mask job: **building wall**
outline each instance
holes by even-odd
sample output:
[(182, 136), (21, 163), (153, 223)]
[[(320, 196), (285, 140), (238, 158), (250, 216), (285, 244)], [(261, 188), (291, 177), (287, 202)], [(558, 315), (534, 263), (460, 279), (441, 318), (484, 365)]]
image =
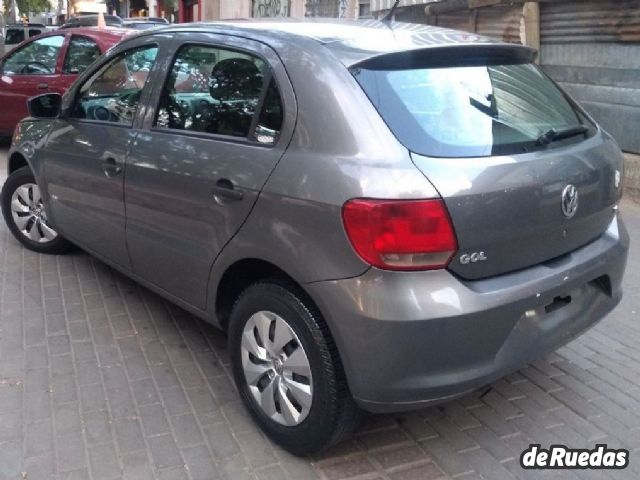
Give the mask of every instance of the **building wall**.
[(305, 16), (306, 8), (305, 10), (306, 0), (202, 0), (202, 20), (212, 20), (242, 18), (251, 18), (255, 16), (284, 16), (301, 17)]
[(640, 0), (572, 0), (541, 5), (541, 41), (540, 60), (544, 70), (588, 110), (601, 125), (614, 136), (625, 152), (640, 153), (640, 75)]
[(276, 17), (280, 16), (291, 17), (317, 16), (355, 18), (358, 7), (358, 0), (200, 0), (201, 10), (201, 20), (211, 20), (260, 17)]

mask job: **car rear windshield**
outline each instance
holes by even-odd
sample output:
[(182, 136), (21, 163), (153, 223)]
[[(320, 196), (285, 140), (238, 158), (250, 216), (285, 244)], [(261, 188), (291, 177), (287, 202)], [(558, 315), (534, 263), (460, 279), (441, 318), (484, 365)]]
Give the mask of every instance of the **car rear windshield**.
[(557, 137), (559, 145), (582, 141), (594, 128), (561, 91), (534, 63), (515, 63), (511, 64), (397, 68), (389, 69), (356, 67), (351, 70), (354, 76), (398, 139), (410, 150), (423, 155), (438, 157), (476, 157), (514, 154), (545, 148)]

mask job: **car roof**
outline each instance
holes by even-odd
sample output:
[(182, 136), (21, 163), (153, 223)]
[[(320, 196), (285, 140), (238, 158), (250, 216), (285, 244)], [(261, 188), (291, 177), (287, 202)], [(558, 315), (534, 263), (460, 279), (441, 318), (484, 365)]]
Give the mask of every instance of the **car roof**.
[[(97, 27), (78, 27), (71, 30), (65, 29), (60, 29), (46, 32), (36, 37), (39, 38), (57, 35), (65, 35), (68, 33), (75, 35), (83, 35), (92, 38), (106, 39), (111, 37), (113, 39), (118, 40), (124, 37), (132, 34), (132, 30), (128, 29), (108, 26), (103, 28)], [(35, 36), (30, 38), (36, 38)]]
[(248, 37), (269, 44), (299, 46), (300, 37), (313, 40), (327, 47), (348, 67), (375, 57), (401, 52), (439, 48), (459, 48), (463, 47), (474, 50), (478, 47), (514, 51), (519, 50), (521, 55), (528, 55), (532, 57), (535, 51), (522, 45), (509, 44), (471, 33), (431, 26), (398, 22), (384, 22), (376, 20), (343, 20), (316, 18), (296, 19), (291, 18), (282, 20), (264, 19), (253, 19), (174, 25), (147, 33), (148, 35), (160, 32), (210, 32), (244, 34)]
[(7, 29), (26, 28), (38, 27), (39, 28), (45, 28), (47, 27), (43, 24), (37, 23), (30, 23), (26, 24), (7, 24), (5, 28)]
[[(66, 35), (68, 34), (86, 36), (100, 43), (108, 43), (114, 45), (121, 41), (124, 37), (132, 36), (139, 32), (130, 29), (111, 27), (100, 28), (98, 27), (79, 27), (74, 29), (46, 31), (38, 35), (33, 36), (23, 41), (20, 45), (43, 38), (59, 35)], [(12, 54), (13, 50), (0, 55), (0, 59)]]

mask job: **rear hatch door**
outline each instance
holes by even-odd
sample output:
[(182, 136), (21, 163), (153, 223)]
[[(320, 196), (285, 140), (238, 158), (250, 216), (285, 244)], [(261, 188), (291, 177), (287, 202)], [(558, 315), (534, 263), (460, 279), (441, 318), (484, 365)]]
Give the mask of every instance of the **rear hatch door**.
[(457, 235), (459, 251), (448, 268), (465, 279), (478, 279), (520, 269), (556, 258), (592, 241), (605, 231), (614, 214), (613, 207), (619, 199), (623, 159), (615, 142), (597, 128), (591, 119), (532, 62), (529, 50), (496, 46), (479, 49), (447, 49), (447, 56), (435, 49), (406, 56), (385, 55), (352, 67), (351, 71), (396, 137), (411, 151), (414, 163), (434, 185), (445, 201)]

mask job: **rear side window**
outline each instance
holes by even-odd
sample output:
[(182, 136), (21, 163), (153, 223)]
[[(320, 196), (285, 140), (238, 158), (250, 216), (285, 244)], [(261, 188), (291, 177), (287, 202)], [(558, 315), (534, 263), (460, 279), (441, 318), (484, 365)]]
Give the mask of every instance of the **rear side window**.
[[(417, 153), (437, 157), (478, 157), (521, 153), (545, 147), (543, 135), (551, 131), (568, 131), (587, 122), (559, 89), (536, 65), (528, 63), (502, 65), (420, 68), (386, 70), (358, 68), (351, 71), (396, 136), (407, 148)], [(584, 137), (584, 133), (563, 138), (563, 143), (580, 141)]]
[(82, 72), (100, 56), (101, 52), (96, 42), (88, 38), (74, 35), (70, 40), (63, 68), (63, 73), (72, 74), (77, 74)]
[[(156, 127), (245, 138), (253, 135), (252, 128), (257, 109), (261, 109), (255, 130), (255, 139), (261, 143), (274, 144), (282, 125), (282, 106), (276, 84), (265, 61), (255, 56), (245, 53), (221, 48), (195, 45), (187, 45), (179, 51), (163, 90), (156, 121)], [(266, 85), (267, 89), (265, 100), (260, 108), (260, 102)]]

